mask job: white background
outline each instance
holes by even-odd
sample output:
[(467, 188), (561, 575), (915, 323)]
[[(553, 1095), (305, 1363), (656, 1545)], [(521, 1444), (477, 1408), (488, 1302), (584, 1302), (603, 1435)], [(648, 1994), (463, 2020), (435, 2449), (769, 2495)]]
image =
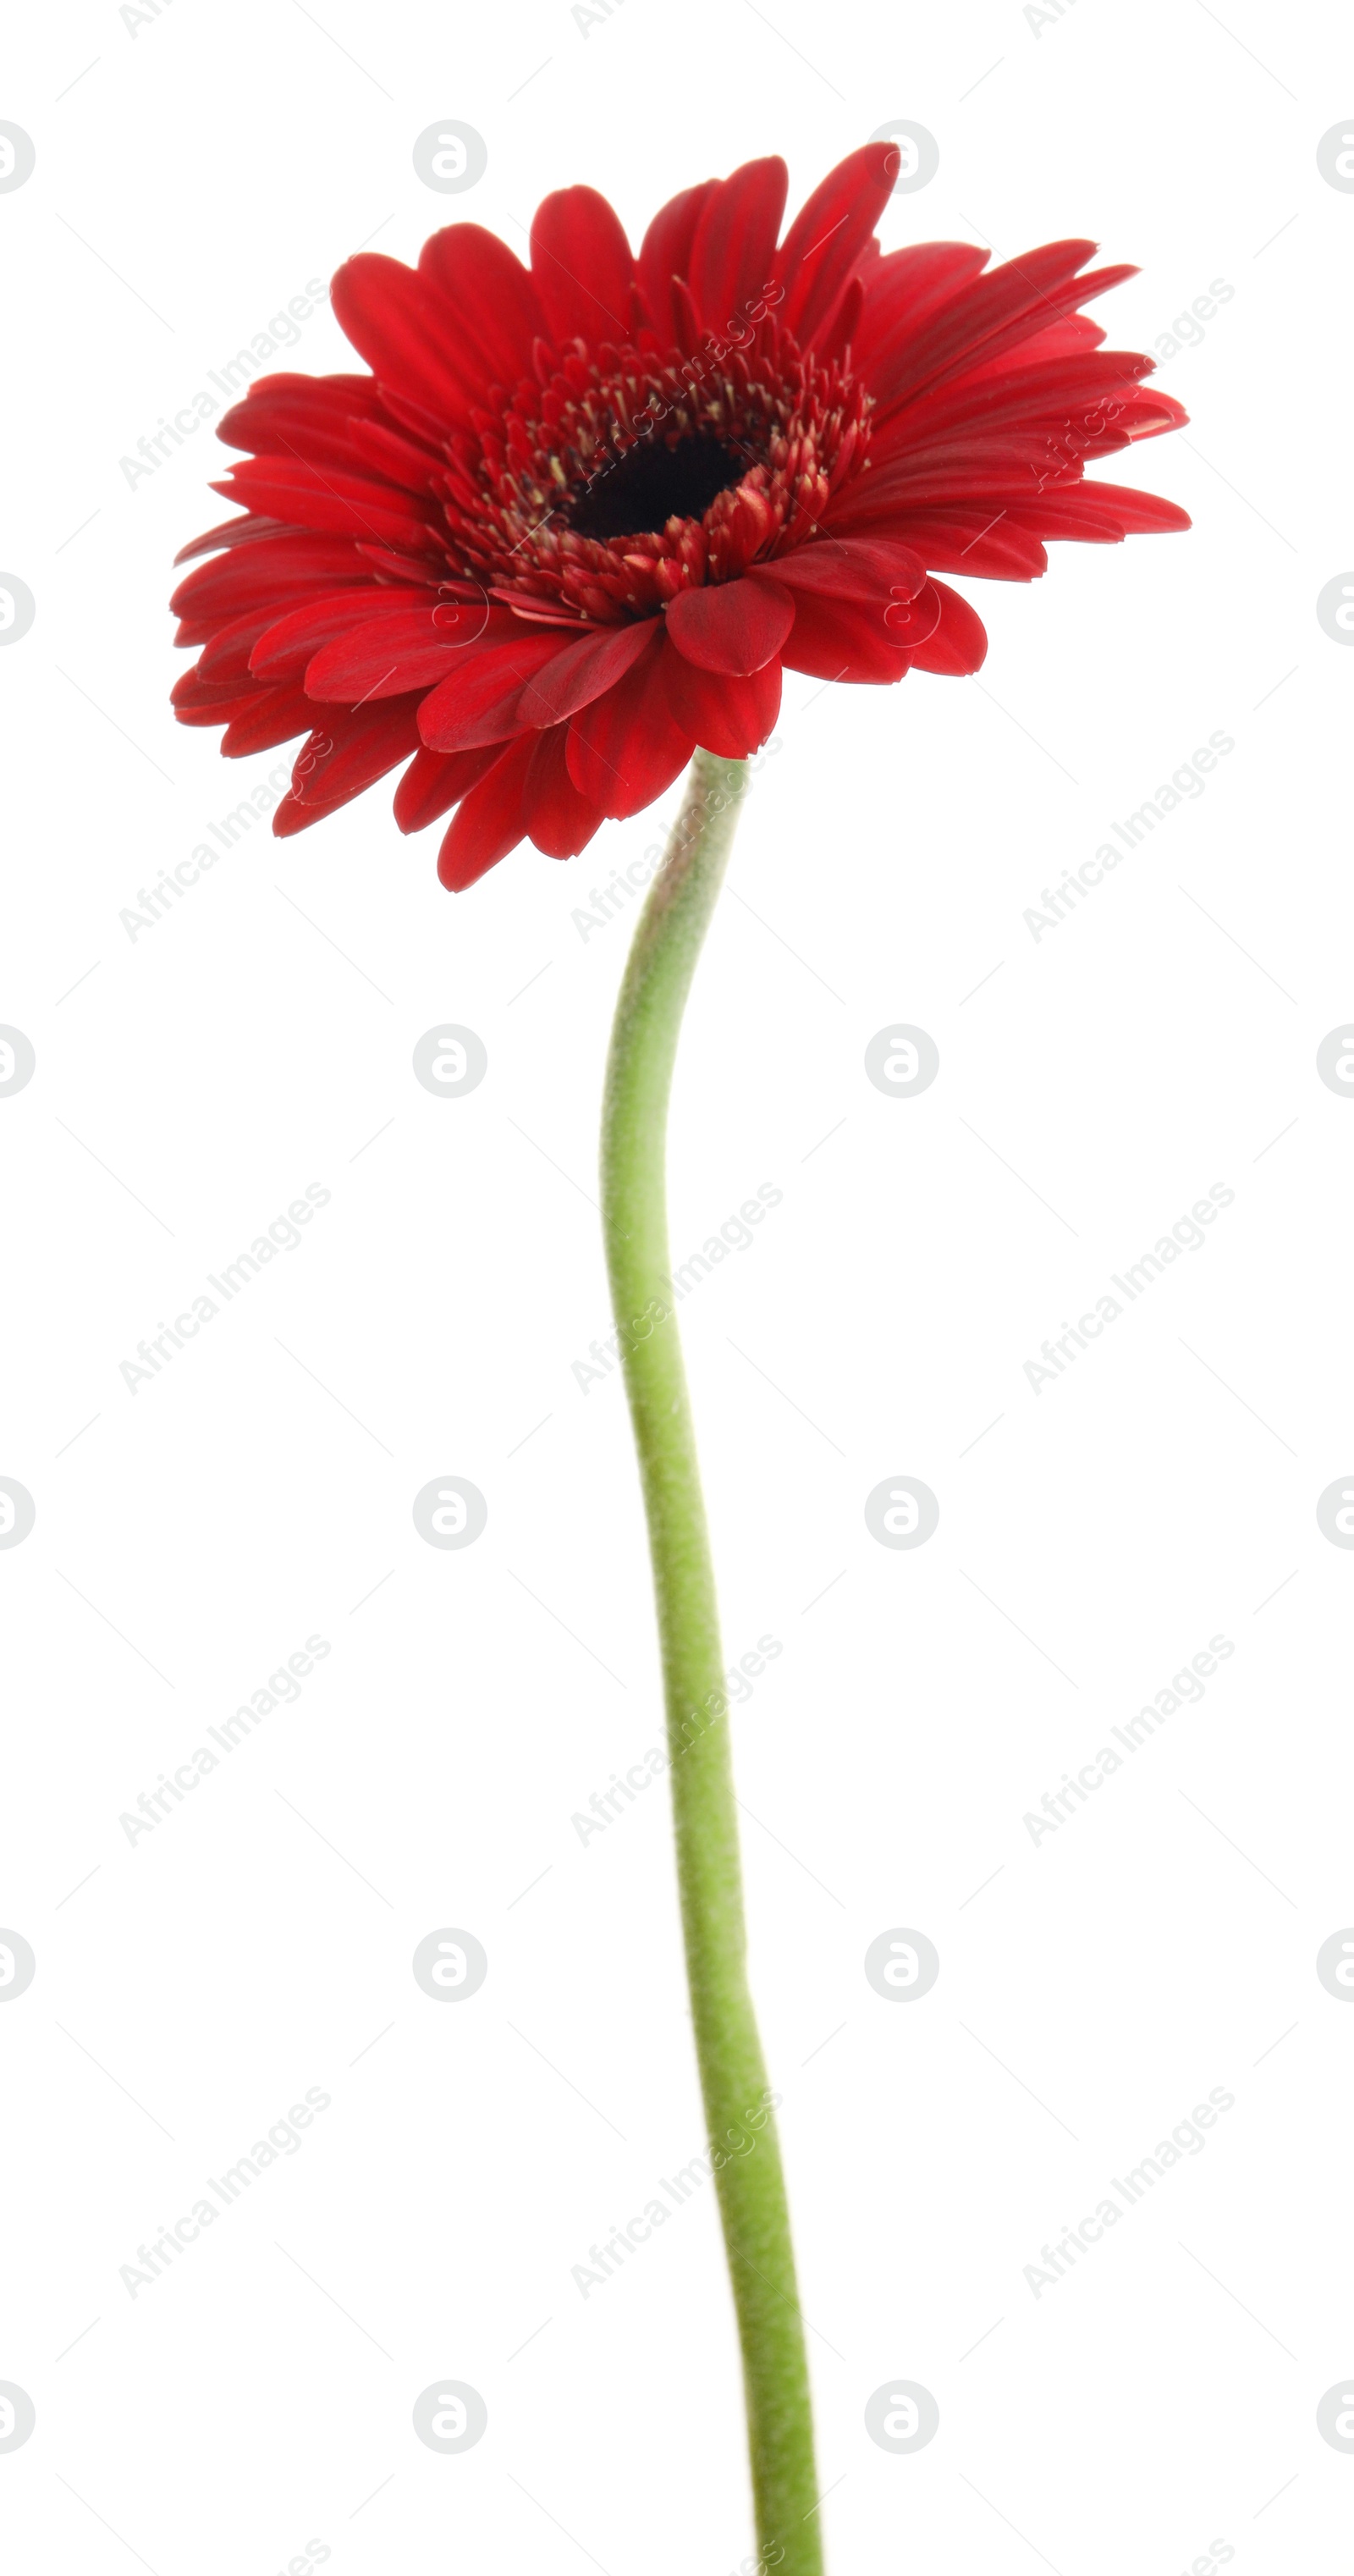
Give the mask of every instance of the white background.
[[(673, 1111), (673, 1248), (690, 1251), (767, 1180), (784, 1202), (683, 1308), (731, 1658), (770, 1633), (784, 1646), (734, 1720), (756, 1991), (781, 2111), (818, 2410), (824, 2524), (833, 2568), (1174, 2576), (1229, 2544), (1239, 2573), (1341, 2564), (1354, 2464), (1318, 2437), (1316, 2402), (1353, 2360), (1347, 2152), (1353, 2019), (1316, 1981), (1317, 1945), (1350, 1920), (1349, 1557), (1317, 1530), (1316, 1496), (1349, 1469), (1350, 1106), (1317, 1080), (1315, 1048), (1351, 1006), (1346, 759), (1353, 660), (1316, 623), (1316, 593), (1354, 561), (1348, 493), (1350, 197), (1319, 177), (1316, 142), (1354, 103), (1354, 72), (1318, 13), (1092, 0), (1035, 28), (1018, 5), (894, 13), (634, 0), (585, 32), (560, 0), (506, 11), (182, 1), (130, 30), (112, 5), (13, 22), (1, 111), (35, 138), (35, 175), (1, 202), (7, 350), (2, 561), (37, 597), (33, 631), (0, 658), (7, 745), (2, 1018), (34, 1041), (37, 1075), (0, 1109), (9, 1340), (1, 1469), (36, 1497), (34, 1533), (0, 1562), (8, 1645), (0, 1918), (33, 1944), (37, 1977), (4, 2012), (6, 2272), (0, 2374), (33, 2396), (37, 2431), (0, 2463), (0, 2509), (15, 2570), (271, 2576), (317, 2540), (338, 2576), (416, 2567), (726, 2576), (752, 2549), (734, 2338), (710, 2189), (585, 2300), (571, 2270), (702, 2144), (662, 1787), (583, 1847), (570, 1816), (659, 1738), (658, 1673), (636, 1478), (617, 1380), (581, 1392), (571, 1365), (609, 1325), (593, 1180), (600, 1073), (627, 925), (581, 938), (570, 914), (661, 834), (679, 790), (560, 868), (525, 848), (455, 901), (434, 880), (435, 835), (402, 841), (384, 787), (290, 843), (254, 833), (134, 943), (118, 918), (287, 754), (222, 767), (215, 735), (172, 724), (171, 555), (225, 510), (205, 487), (228, 460), (207, 430), (131, 489), (118, 462), (312, 279), (365, 241), (408, 260), (439, 222), (473, 217), (518, 246), (545, 190), (586, 179), (613, 197), (633, 239), (672, 190), (780, 149), (793, 206), (885, 118), (918, 119), (939, 139), (939, 176), (886, 210), (883, 242), (978, 237), (1002, 255), (1082, 232), (1142, 272), (1097, 310), (1115, 346), (1148, 349), (1217, 278), (1234, 294), (1158, 379), (1193, 415), (1122, 474), (1184, 501), (1192, 535), (1054, 550), (1041, 585), (969, 584), (993, 642), (979, 682), (787, 691), (692, 1000)], [(332, 1195), (303, 1238), (133, 1397), (118, 1365), (313, 1181)], [(1236, 1648), (1205, 1694), (1037, 1846), (1021, 1819), (1217, 1633)], [(117, 1820), (314, 1633), (332, 1647), (302, 1691), (134, 1848)], [(1078, 913), (1036, 944), (1021, 916), (1218, 729), (1236, 748)], [(1105, 1336), (1036, 1397), (1022, 1366), (1216, 1182), (1235, 1202)], [(301, 2144), (135, 2299), (119, 2273), (312, 2086), (332, 2096)], [(1074, 2270), (1036, 2298), (1024, 2269), (1218, 2086), (1236, 2106)], [(414, 136), (451, 115), (485, 135), (490, 167), (472, 197), (435, 197), (412, 169)], [(483, 1036), (490, 1072), (460, 1103), (418, 1088), (410, 1051), (442, 1014)], [(441, 2372), (484, 2392), (489, 2432), (459, 2458), (419, 2445), (410, 2407)], [(452, 2011), (414, 1985), (415, 1941), (449, 1923), (484, 1942), (488, 1981)], [(910, 1103), (868, 1085), (864, 1046), (895, 1017), (935, 1036), (940, 1078)], [(891, 2373), (935, 2391), (941, 2432), (914, 2458), (872, 2444), (862, 2410)], [(936, 1989), (900, 2010), (865, 1983), (867, 1942), (900, 1923), (936, 1942)], [(863, 1497), (903, 1471), (935, 1488), (941, 1526), (916, 1554), (874, 1543)], [(423, 1544), (410, 1500), (446, 1472), (481, 1486), (489, 1527), (464, 1554)], [(281, 365), (356, 365), (326, 308)]]

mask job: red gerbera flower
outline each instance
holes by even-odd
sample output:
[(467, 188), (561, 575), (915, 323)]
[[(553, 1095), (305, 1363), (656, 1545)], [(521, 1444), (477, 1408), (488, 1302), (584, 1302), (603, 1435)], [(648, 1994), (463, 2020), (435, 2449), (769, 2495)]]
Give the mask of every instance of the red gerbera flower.
[(529, 271), (495, 235), (466, 222), (433, 235), (414, 270), (376, 253), (351, 258), (333, 279), (333, 309), (371, 374), (264, 377), (222, 421), (221, 436), (249, 454), (216, 489), (248, 509), (184, 550), (213, 556), (175, 591), (179, 642), (206, 648), (172, 695), (181, 722), (225, 726), (224, 753), (246, 755), (307, 733), (273, 830), (285, 836), (323, 818), (407, 759), (393, 810), (406, 832), (456, 809), (438, 856), (443, 884), (464, 889), (526, 836), (553, 858), (580, 852), (606, 817), (630, 816), (667, 788), (697, 746), (729, 758), (753, 753), (777, 720), (783, 667), (846, 683), (976, 671), (987, 649), (981, 620), (938, 572), (1028, 581), (1046, 570), (1045, 539), (1105, 542), (1189, 525), (1183, 511), (1152, 494), (1082, 480), (1085, 463), (1184, 422), (1180, 405), (1142, 387), (1151, 359), (1102, 349), (1103, 332), (1076, 308), (1135, 272), (1122, 265), (1080, 274), (1095, 245), (1060, 241), (982, 275), (988, 253), (952, 242), (882, 252), (872, 233), (896, 176), (895, 147), (880, 142), (854, 152), (819, 186), (777, 247), (788, 174), (776, 157), (686, 190), (657, 214), (635, 258), (611, 205), (586, 186), (553, 193), (536, 213)]

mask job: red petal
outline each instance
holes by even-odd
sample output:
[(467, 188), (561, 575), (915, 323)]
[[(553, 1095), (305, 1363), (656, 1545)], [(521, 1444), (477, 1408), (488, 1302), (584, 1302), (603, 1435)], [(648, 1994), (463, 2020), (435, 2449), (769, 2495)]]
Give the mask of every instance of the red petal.
[(593, 837), (604, 819), (600, 810), (581, 795), (570, 777), (567, 764), (567, 727), (562, 723), (538, 734), (525, 779), (522, 811), (529, 836), (538, 849), (552, 858), (563, 859), (577, 855)]
[(475, 223), (461, 223), (447, 227), (428, 239), (419, 255), (418, 271), (446, 300), (455, 314), (458, 336), (470, 339), (482, 355), (486, 382), (496, 378), (509, 389), (532, 372), (532, 347), (547, 325), (528, 271), (502, 239)]
[(894, 341), (902, 324), (914, 333), (931, 314), (950, 301), (986, 267), (992, 253), (964, 243), (935, 242), (912, 245), (881, 257), (866, 281), (864, 313), (852, 341), (855, 361), (861, 372), (869, 373), (877, 351)]
[(305, 685), (310, 698), (351, 704), (390, 698), (414, 689), (427, 690), (461, 673), (491, 645), (521, 637), (521, 629), (508, 612), (431, 599), (427, 604), (342, 631), (317, 651), (305, 670)]
[(989, 642), (981, 621), (968, 602), (939, 581), (933, 585), (942, 612), (936, 628), (911, 655), (915, 667), (936, 674), (964, 677), (978, 671), (985, 659)]
[(701, 350), (702, 334), (700, 321), (690, 289), (685, 279), (675, 276), (671, 282), (670, 292), (676, 344), (683, 356), (693, 357)]
[(1012, 504), (1010, 514), (1016, 525), (1037, 533), (1042, 540), (1111, 544), (1122, 542), (1125, 530), (1115, 510), (1098, 504), (1094, 498), (1096, 486), (1053, 486), (1033, 500)]
[(418, 594), (393, 588), (383, 589), (373, 581), (364, 588), (333, 591), (276, 615), (276, 602), (250, 657), (250, 668), (255, 677), (267, 680), (299, 678), (318, 651), (336, 638), (382, 617), (402, 618)]
[(428, 748), (448, 752), (506, 740), (524, 728), (517, 706), (523, 683), (556, 657), (560, 649), (557, 631), (521, 631), (514, 638), (476, 648), (465, 655), (463, 667), (455, 669), (422, 702), (419, 731)]
[(796, 594), (796, 621), (782, 654), (784, 666), (831, 682), (885, 684), (901, 678), (909, 667), (911, 654), (893, 645), (877, 606), (805, 592)]
[(1189, 416), (1182, 404), (1152, 387), (1139, 394), (1129, 403), (1125, 404), (1120, 423), (1130, 439), (1158, 435), (1173, 428), (1188, 425)]
[(707, 671), (746, 677), (774, 659), (794, 621), (794, 601), (776, 579), (764, 578), (754, 583), (742, 579), (680, 592), (667, 608), (666, 619), (669, 638), (687, 661)]
[(240, 616), (251, 606), (283, 601), (323, 587), (350, 586), (367, 571), (351, 543), (330, 537), (290, 532), (236, 548), (190, 572), (171, 596), (170, 607), (177, 616), (198, 620), (211, 615), (221, 624)]
[(1040, 423), (1078, 448), (1113, 425), (1137, 392), (1141, 378), (1153, 371), (1154, 361), (1137, 353), (1079, 350), (1063, 356), (1031, 360), (1028, 346), (1011, 352), (1003, 363), (954, 377), (910, 402), (887, 423), (871, 449), (872, 471), (908, 451), (942, 451), (948, 441), (977, 434), (988, 439), (1004, 426)]
[[(913, 459), (898, 459), (862, 480), (870, 485), (870, 527), (881, 530), (895, 515), (915, 510), (930, 512), (964, 502), (987, 503), (990, 518), (1006, 504), (1038, 497), (1046, 488), (1067, 489), (1080, 479), (1080, 459), (1070, 460), (1044, 427), (1029, 426), (999, 434), (992, 442), (979, 437), (947, 448), (942, 454)], [(840, 530), (836, 505), (829, 512), (832, 534)], [(843, 500), (841, 519), (850, 516)]]
[(261, 751), (308, 732), (313, 722), (313, 710), (301, 689), (294, 687), (259, 690), (254, 708), (233, 719), (222, 738), (221, 749), (225, 757), (242, 757)]
[(779, 155), (746, 163), (708, 193), (696, 227), (686, 274), (700, 319), (708, 330), (743, 337), (752, 326), (745, 320), (745, 307), (771, 284), (775, 247), (788, 187), (788, 171)]
[(215, 683), (240, 682), (249, 678), (251, 649), (271, 621), (271, 610), (255, 608), (213, 632), (196, 666), (196, 674), (200, 679)]
[(637, 621), (632, 624), (589, 632), (561, 649), (554, 660), (524, 682), (518, 707), (522, 723), (543, 727), (562, 721), (605, 693), (632, 666), (652, 638), (649, 621)]
[(469, 428), (473, 397), (481, 388), (456, 365), (443, 304), (413, 270), (384, 255), (364, 251), (345, 263), (333, 278), (330, 300), (343, 331), (373, 370), (379, 382), (411, 400), (420, 413), (444, 430), (453, 424)]
[(896, 175), (896, 146), (875, 141), (852, 153), (827, 176), (798, 215), (775, 261), (775, 281), (787, 289), (778, 316), (804, 349), (812, 345), (817, 329), (826, 327), (889, 198)]
[(579, 335), (591, 341), (628, 341), (630, 334), (630, 291), (634, 262), (619, 219), (605, 198), (591, 188), (582, 186), (551, 193), (537, 210), (531, 229), (531, 278), (555, 339), (562, 342)]
[(275, 538), (284, 533), (276, 521), (270, 518), (250, 516), (237, 516), (216, 526), (180, 549), (173, 559), (176, 565), (220, 549)]
[(669, 702), (677, 722), (703, 749), (728, 759), (745, 758), (758, 749), (774, 727), (781, 701), (781, 662), (777, 655), (750, 677), (732, 677), (697, 668), (673, 651), (666, 662)]
[(369, 375), (343, 374), (315, 378), (287, 372), (255, 379), (244, 398), (226, 412), (216, 430), (223, 443), (256, 453), (295, 454), (318, 462), (343, 460), (356, 418), (381, 419), (383, 412), (379, 388)]
[(882, 414), (888, 414), (954, 376), (984, 367), (1035, 337), (1083, 303), (1136, 273), (1130, 265), (1108, 268), (1077, 277), (1075, 273), (1095, 247), (1087, 241), (1049, 244), (980, 278), (939, 309), (932, 322), (918, 332), (905, 322), (872, 364), (870, 381)]
[(605, 695), (572, 717), (566, 755), (570, 774), (580, 793), (609, 817), (622, 818), (635, 813), (658, 796), (685, 765), (694, 746), (694, 738), (678, 724), (669, 707), (665, 661), (673, 651), (656, 627), (646, 650), (625, 677)]
[(711, 180), (685, 190), (668, 202), (653, 219), (645, 234), (637, 264), (639, 286), (656, 334), (665, 347), (678, 337), (678, 323), (673, 303), (672, 279), (689, 277), (692, 246), (703, 208), (721, 183)]
[(920, 649), (941, 623), (941, 602), (937, 586), (928, 581), (911, 600), (895, 596), (882, 611), (882, 623), (887, 640), (913, 658), (918, 658)]
[(330, 814), (339, 810), (346, 799), (340, 798), (332, 804), (303, 805), (296, 797), (294, 791), (289, 791), (279, 802), (272, 819), (272, 832), (275, 837), (282, 838), (293, 837), (297, 834), (328, 818)]
[[(352, 438), (361, 424), (338, 412), (327, 410), (321, 415), (314, 406), (275, 402), (253, 408), (250, 404), (239, 405), (226, 416), (217, 434), (226, 439), (228, 422), (236, 423), (235, 432), (226, 443), (249, 451), (254, 457), (286, 458), (292, 462), (337, 475), (352, 471), (358, 456)], [(276, 517), (291, 517), (291, 512), (276, 512)], [(256, 506), (261, 509), (271, 506), (260, 500)], [(426, 489), (426, 480), (417, 488)]]
[(1099, 348), (1107, 336), (1105, 330), (1087, 316), (1072, 311), (1045, 327), (1023, 344), (1019, 352), (995, 362), (998, 368), (1025, 363), (1026, 359), (1043, 359), (1056, 356), (1064, 357)]
[[(445, 417), (394, 390), (388, 382), (382, 382), (379, 391), (384, 409), (395, 423), (419, 442), (443, 452), (449, 443)], [(458, 369), (457, 373), (464, 376), (466, 388), (465, 403), (472, 412), (481, 399), (484, 390), (477, 381), (471, 382), (472, 371), (468, 364), (464, 370)], [(449, 360), (455, 360), (457, 353), (453, 344), (448, 351)], [(449, 342), (454, 342), (454, 332), (448, 327), (445, 335)], [(445, 321), (445, 307), (440, 316)]]
[(223, 482), (212, 486), (224, 496), (302, 526), (420, 550), (439, 546), (426, 510), (420, 510), (393, 487), (300, 460), (258, 456), (232, 468)]
[[(1052, 290), (1063, 288), (1093, 254), (1096, 245), (1089, 240), (1075, 239), (1044, 245), (984, 275), (950, 280), (938, 301), (930, 296), (926, 312), (919, 319), (907, 297), (895, 302), (872, 353), (871, 382), (877, 395), (927, 381), (933, 369), (965, 350), (979, 351), (984, 340), (1018, 314), (1031, 313), (1031, 326), (1026, 338), (1062, 318), (1060, 313), (1041, 311), (1041, 300)], [(903, 382), (895, 389), (889, 381), (891, 373), (902, 374)], [(876, 313), (872, 295), (868, 313)]]
[(501, 756), (501, 746), (495, 745), (443, 756), (421, 746), (396, 788), (393, 811), (398, 828), (406, 834), (423, 828), (458, 803)]
[(195, 669), (182, 675), (171, 690), (170, 697), (177, 721), (190, 726), (207, 727), (230, 722), (235, 716), (249, 713), (257, 702), (257, 693), (247, 680), (216, 684), (201, 681)]
[(1187, 513), (1176, 504), (1160, 496), (1110, 484), (1087, 482), (1074, 491), (1060, 494), (1062, 502), (1104, 511), (1118, 523), (1124, 534), (1177, 532), (1189, 529), (1192, 523)]
[(523, 792), (527, 771), (536, 748), (536, 736), (527, 734), (504, 751), (460, 805), (439, 850), (437, 872), (442, 885), (451, 891), (463, 891), (516, 846), (524, 835)]
[(815, 356), (819, 364), (842, 363), (853, 344), (864, 307), (864, 290), (861, 278), (858, 273), (852, 278), (838, 304), (830, 324), (818, 331), (815, 344)]
[(445, 459), (382, 422), (355, 420), (348, 424), (348, 441), (351, 457), (402, 489), (423, 496), (434, 487), (434, 479), (443, 469)]
[(978, 577), (1025, 581), (1039, 577), (1047, 570), (1047, 557), (1041, 542), (1025, 528), (1012, 523), (1007, 506), (914, 510), (884, 504), (874, 515), (869, 507), (852, 508), (848, 502), (830, 513), (831, 530), (894, 537), (925, 563), (929, 572), (949, 572)]
[[(412, 585), (433, 586), (444, 595), (462, 595), (460, 588), (444, 571), (444, 565), (433, 555), (416, 556), (359, 539), (355, 545), (360, 569), (364, 572), (370, 568), (405, 588)], [(482, 590), (475, 595), (482, 597)]]
[(413, 696), (357, 709), (345, 710), (314, 729), (293, 767), (292, 792), (298, 804), (330, 810), (355, 796), (418, 748), (417, 698)]
[(792, 592), (797, 609), (802, 595), (888, 608), (893, 601), (914, 599), (926, 580), (925, 566), (907, 545), (889, 537), (820, 538), (770, 562), (751, 566), (743, 579), (761, 586), (784, 586)]

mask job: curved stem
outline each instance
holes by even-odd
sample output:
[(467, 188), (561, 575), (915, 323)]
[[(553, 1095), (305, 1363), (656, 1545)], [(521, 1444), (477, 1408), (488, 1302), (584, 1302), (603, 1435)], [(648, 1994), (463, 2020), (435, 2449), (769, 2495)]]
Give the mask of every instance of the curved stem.
[(698, 2065), (741, 2344), (757, 2527), (763, 2563), (787, 2576), (821, 2576), (822, 2562), (808, 2377), (781, 2160), (766, 2072), (747, 1981), (739, 1847), (714, 1579), (669, 1264), (664, 1167), (668, 1097), (681, 1020), (697, 958), (721, 883), (748, 774), (746, 765), (697, 751), (671, 844), (642, 913), (619, 999), (607, 1069), (602, 1138), (603, 1217), (609, 1270), (648, 1521), (664, 1675), (678, 1878)]

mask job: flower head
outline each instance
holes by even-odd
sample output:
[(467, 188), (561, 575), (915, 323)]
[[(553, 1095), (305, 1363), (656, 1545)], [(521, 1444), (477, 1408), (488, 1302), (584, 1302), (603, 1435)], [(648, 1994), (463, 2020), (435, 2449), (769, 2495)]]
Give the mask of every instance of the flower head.
[(455, 811), (438, 856), (443, 884), (465, 888), (525, 837), (554, 858), (578, 853), (606, 818), (632, 815), (664, 790), (698, 746), (729, 758), (754, 752), (776, 723), (783, 667), (848, 684), (975, 672), (987, 649), (978, 615), (938, 574), (1028, 581), (1047, 569), (1047, 539), (1105, 542), (1189, 525), (1184, 512), (1153, 495), (1083, 479), (1087, 463), (1185, 420), (1172, 399), (1143, 389), (1149, 358), (1110, 350), (1079, 306), (1135, 272), (1122, 266), (1083, 273), (1092, 243), (1049, 244), (984, 275), (988, 253), (953, 242), (882, 252), (873, 232), (897, 172), (894, 146), (857, 150), (825, 179), (778, 243), (788, 174), (775, 157), (682, 192), (655, 216), (636, 257), (606, 199), (582, 186), (548, 196), (532, 224), (529, 269), (495, 235), (467, 222), (433, 235), (414, 270), (376, 253), (351, 258), (333, 279), (333, 309), (370, 374), (262, 377), (221, 422), (221, 437), (247, 454), (215, 488), (247, 509), (184, 549), (200, 563), (174, 593), (179, 642), (205, 648), (172, 695), (181, 722), (225, 726), (222, 750), (235, 757), (306, 735), (273, 830), (301, 831), (404, 762), (394, 813), (406, 832)]

